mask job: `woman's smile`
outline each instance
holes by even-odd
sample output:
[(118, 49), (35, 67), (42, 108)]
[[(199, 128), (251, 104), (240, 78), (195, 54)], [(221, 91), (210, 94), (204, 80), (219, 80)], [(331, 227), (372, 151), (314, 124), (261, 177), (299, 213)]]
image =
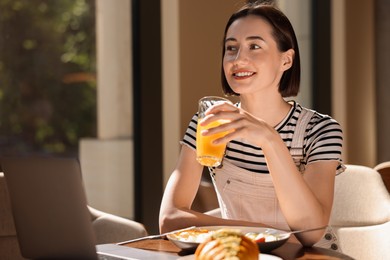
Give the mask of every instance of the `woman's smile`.
[(256, 74), (255, 72), (249, 71), (236, 71), (232, 73), (233, 77), (237, 80), (241, 80), (249, 78)]

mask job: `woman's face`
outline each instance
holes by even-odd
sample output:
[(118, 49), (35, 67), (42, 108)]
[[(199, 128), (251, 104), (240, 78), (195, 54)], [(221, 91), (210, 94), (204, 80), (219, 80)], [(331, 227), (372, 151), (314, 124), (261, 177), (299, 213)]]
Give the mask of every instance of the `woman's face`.
[(266, 91), (278, 91), (279, 82), (283, 73), (286, 69), (286, 58), (287, 54), (278, 51), (277, 44), (272, 35), (272, 28), (268, 22), (257, 16), (251, 15), (246, 17), (238, 19), (232, 23), (227, 32), (225, 40), (225, 54), (223, 58), (223, 65), (226, 78), (232, 90), (240, 95)]

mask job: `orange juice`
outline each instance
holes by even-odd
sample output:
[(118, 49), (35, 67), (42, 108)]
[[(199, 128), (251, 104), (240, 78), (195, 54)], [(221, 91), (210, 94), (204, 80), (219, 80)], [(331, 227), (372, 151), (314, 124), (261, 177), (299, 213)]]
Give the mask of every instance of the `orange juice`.
[(205, 126), (201, 126), (198, 121), (196, 141), (197, 151), (197, 161), (201, 164), (205, 166), (217, 167), (221, 164), (224, 154), (226, 147), (226, 143), (216, 145), (211, 142), (226, 135), (229, 131), (222, 132), (214, 135), (206, 136), (200, 135), (203, 130), (218, 126), (225, 123), (229, 122), (229, 120), (217, 120)]

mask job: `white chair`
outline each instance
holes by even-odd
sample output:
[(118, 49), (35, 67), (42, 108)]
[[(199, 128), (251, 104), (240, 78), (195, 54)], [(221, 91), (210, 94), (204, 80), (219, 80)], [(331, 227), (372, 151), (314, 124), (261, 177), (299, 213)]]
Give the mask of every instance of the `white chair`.
[(348, 165), (345, 172), (336, 177), (334, 204), (330, 223), (338, 238), (340, 247), (342, 252), (356, 259), (374, 259), (378, 260), (383, 259), (389, 259), (390, 255), (390, 196), (379, 173), (373, 169), (368, 167), (356, 165)]

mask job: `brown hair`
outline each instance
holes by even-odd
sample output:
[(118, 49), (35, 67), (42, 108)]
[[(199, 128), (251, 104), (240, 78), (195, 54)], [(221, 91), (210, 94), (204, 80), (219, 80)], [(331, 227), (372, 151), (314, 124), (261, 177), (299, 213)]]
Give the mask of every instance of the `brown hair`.
[[(293, 49), (295, 53), (293, 59), (292, 67), (285, 71), (283, 74), (279, 84), (279, 91), (282, 97), (288, 97), (295, 96), (299, 93), (300, 77), (300, 61), (298, 44), (294, 30), (288, 18), (278, 9), (274, 5), (265, 3), (258, 3), (249, 3), (245, 5), (231, 16), (226, 25), (224, 33), (223, 42), (225, 41), (226, 35), (229, 28), (233, 22), (239, 19), (250, 15), (254, 15), (262, 18), (270, 24), (273, 30), (273, 36), (276, 42), (279, 51), (284, 52), (290, 49)], [(221, 77), (223, 93), (228, 96), (239, 95), (233, 91), (227, 82), (223, 67), (223, 63), (222, 61)], [(225, 52), (225, 47), (223, 43), (222, 59), (224, 58)]]

